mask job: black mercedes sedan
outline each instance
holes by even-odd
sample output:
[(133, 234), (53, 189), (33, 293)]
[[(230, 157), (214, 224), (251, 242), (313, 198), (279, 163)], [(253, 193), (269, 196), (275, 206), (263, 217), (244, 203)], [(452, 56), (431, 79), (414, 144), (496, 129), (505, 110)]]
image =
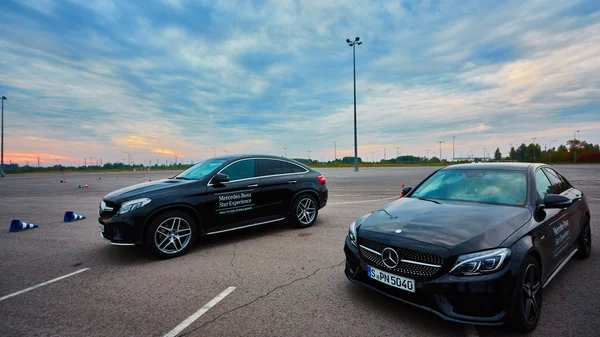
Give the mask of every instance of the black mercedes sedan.
[(345, 243), (346, 266), (345, 273), (349, 280), (401, 301), (429, 311), (447, 320), (468, 324), (495, 325), (509, 323), (518, 331), (531, 331), (536, 327), (542, 311), (542, 290), (573, 256), (588, 258), (591, 250), (590, 211), (584, 194), (552, 167), (540, 164), (513, 163), (455, 165), (439, 169), (413, 188), (407, 187), (403, 189), (401, 198), (357, 219), (350, 227)]
[(144, 245), (161, 257), (174, 257), (183, 254), (195, 240), (197, 236), (211, 235), (286, 220), (295, 226), (302, 228), (312, 226), (317, 219), (318, 211), (327, 204), (328, 192), (325, 178), (318, 172), (292, 159), (263, 155), (239, 155), (233, 156), (217, 157), (203, 161), (170, 179), (138, 184), (115, 191), (105, 196), (99, 205), (99, 228), (101, 236), (115, 245), (127, 246)]

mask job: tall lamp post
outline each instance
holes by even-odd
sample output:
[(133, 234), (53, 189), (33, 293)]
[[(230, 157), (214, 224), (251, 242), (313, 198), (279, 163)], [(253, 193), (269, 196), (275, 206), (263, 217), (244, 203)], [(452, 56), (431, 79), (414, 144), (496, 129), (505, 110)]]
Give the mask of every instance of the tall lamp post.
[(336, 141), (333, 141), (334, 145), (334, 166), (337, 166), (337, 148)]
[(3, 111), (4, 101), (8, 99), (4, 96), (2, 96), (1, 99), (2, 103), (1, 122), (1, 153), (0, 158), (1, 156), (0, 163), (0, 178), (5, 176), (4, 171), (3, 151), (3, 147), (4, 143), (3, 138), (4, 133), (3, 130), (4, 130), (3, 123)]
[(453, 136), (453, 161), (455, 161), (455, 136)]
[(552, 151), (553, 153), (552, 148), (551, 146), (552, 142), (556, 142), (556, 140), (553, 140), (549, 142), (549, 147), (548, 145), (550, 153), (549, 158), (549, 162), (551, 166), (552, 163)]
[[(575, 143), (576, 139), (576, 133), (580, 132), (578, 129), (575, 133), (574, 131), (574, 136), (573, 140), (574, 139), (573, 143), (574, 153), (574, 163), (576, 163), (576, 141)], [(3, 99), (5, 99), (4, 96)]]
[(440, 162), (442, 161), (441, 146), (442, 143), (444, 143), (444, 141), (437, 141), (438, 144), (439, 142), (440, 148), (439, 146), (440, 159), (439, 157)]
[(531, 138), (533, 141), (533, 160), (535, 164), (536, 161), (536, 138), (538, 137), (533, 137)]
[(358, 171), (358, 166), (357, 143), (357, 131), (356, 108), (356, 87), (355, 54), (355, 46), (363, 43), (359, 41), (360, 37), (356, 37), (354, 41), (347, 39), (346, 41), (353, 49), (353, 62), (354, 84), (354, 152), (355, 156), (354, 161), (355, 167), (355, 171)]
[(284, 155), (287, 159), (287, 147), (284, 147), (285, 155)]

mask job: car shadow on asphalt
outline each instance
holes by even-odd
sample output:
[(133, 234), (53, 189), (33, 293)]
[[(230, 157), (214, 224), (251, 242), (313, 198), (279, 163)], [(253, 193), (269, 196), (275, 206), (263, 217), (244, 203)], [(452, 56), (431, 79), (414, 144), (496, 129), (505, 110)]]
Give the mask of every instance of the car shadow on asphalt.
[(458, 335), (462, 334), (464, 330), (463, 324), (451, 322), (442, 319), (436, 315), (402, 302), (393, 299), (358, 284), (347, 282), (345, 287), (349, 297), (357, 304), (357, 311), (367, 313), (375, 318), (387, 318), (396, 321), (396, 323), (403, 327), (403, 331), (408, 332), (412, 330), (416, 332), (425, 330), (430, 332), (430, 334), (447, 336)]
[[(199, 237), (196, 242), (188, 251), (185, 255), (194, 255), (208, 249), (260, 239), (261, 237), (284, 236), (290, 235), (285, 233), (294, 232), (291, 235), (297, 235), (311, 229), (295, 229), (285, 221), (282, 222), (263, 225), (214, 235)], [(101, 257), (103, 264), (107, 263), (113, 265), (127, 266), (148, 264), (162, 260), (143, 246), (131, 247), (116, 247), (107, 245), (90, 251), (89, 254), (95, 258)], [(315, 225), (318, 225), (319, 221), (318, 219)]]

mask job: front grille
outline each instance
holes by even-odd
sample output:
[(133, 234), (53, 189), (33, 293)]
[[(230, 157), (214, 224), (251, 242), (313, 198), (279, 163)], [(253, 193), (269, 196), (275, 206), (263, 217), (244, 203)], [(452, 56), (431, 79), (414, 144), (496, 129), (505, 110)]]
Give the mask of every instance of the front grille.
[[(420, 277), (430, 277), (436, 274), (440, 269), (443, 264), (443, 257), (429, 253), (417, 251), (409, 249), (391, 246), (371, 240), (363, 238), (359, 238), (359, 243), (361, 255), (369, 261), (384, 269), (401, 274)], [(401, 260), (407, 260), (441, 266), (439, 267), (429, 266), (403, 261), (399, 263), (397, 267), (393, 268), (389, 268), (383, 264), (381, 253), (386, 247), (394, 248), (399, 255)], [(368, 248), (379, 253), (379, 255), (366, 249), (364, 247)]]

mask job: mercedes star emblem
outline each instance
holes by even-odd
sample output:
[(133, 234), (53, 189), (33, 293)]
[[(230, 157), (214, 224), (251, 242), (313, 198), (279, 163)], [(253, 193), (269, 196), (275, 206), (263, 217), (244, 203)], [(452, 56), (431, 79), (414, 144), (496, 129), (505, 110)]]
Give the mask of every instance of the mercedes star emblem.
[(391, 269), (393, 269), (397, 267), (400, 261), (400, 259), (398, 254), (394, 249), (387, 247), (389, 248), (385, 248), (382, 252), (382, 260), (385, 266)]

